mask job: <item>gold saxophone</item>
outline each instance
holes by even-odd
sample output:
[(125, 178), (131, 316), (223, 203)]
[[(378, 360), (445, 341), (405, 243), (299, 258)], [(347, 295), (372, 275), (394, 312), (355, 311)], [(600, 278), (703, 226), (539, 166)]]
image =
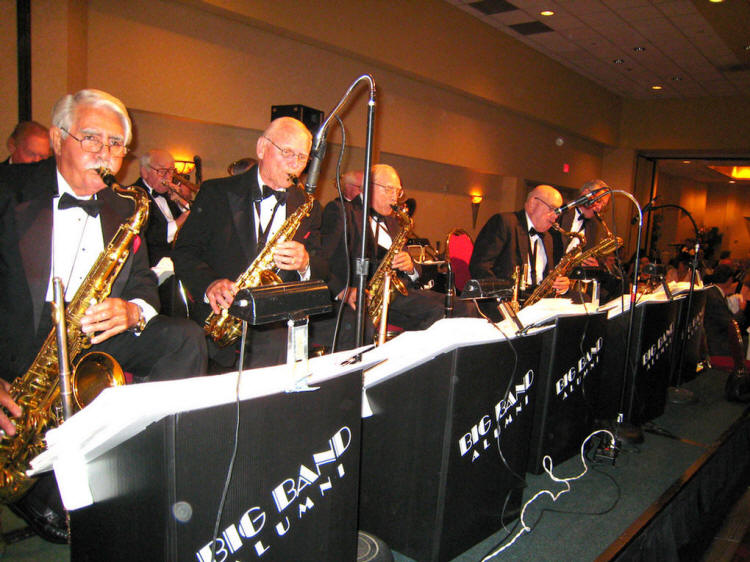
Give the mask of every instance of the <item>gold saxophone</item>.
[[(381, 261), (375, 273), (368, 283), (367, 291), (368, 295), (367, 306), (367, 312), (374, 325), (378, 325), (382, 309), (383, 302), (386, 297), (384, 293), (384, 281), (386, 274), (392, 272), (392, 263), (396, 255), (401, 252), (409, 237), (413, 224), (412, 218), (397, 205), (391, 205), (401, 227), (399, 234), (394, 238), (386, 255)], [(396, 290), (406, 296), (407, 290), (402, 280), (396, 275), (391, 275), (388, 299), (389, 304), (394, 297)]]
[[(0, 502), (9, 503), (19, 500), (35, 481), (25, 475), (30, 466), (30, 461), (45, 449), (44, 438), (47, 429), (57, 426), (61, 420), (60, 409), (59, 368), (56, 336), (54, 328), (47, 337), (42, 347), (27, 372), (14, 380), (9, 391), (11, 397), (22, 409), (22, 415), (15, 419), (16, 436), (3, 436), (0, 445)], [(91, 345), (89, 337), (81, 331), (81, 319), (88, 307), (105, 299), (129, 254), (131, 244), (148, 218), (149, 198), (145, 191), (136, 186), (121, 187), (109, 170), (100, 167), (97, 171), (105, 183), (119, 195), (134, 200), (136, 212), (122, 224), (108, 245), (100, 255), (66, 309), (67, 341), (69, 357), (74, 358)], [(84, 407), (106, 387), (125, 384), (125, 380), (118, 364), (110, 355), (93, 351), (79, 360), (72, 378), (73, 395), (79, 409)]]
[[(282, 226), (269, 240), (247, 269), (240, 276), (235, 283), (238, 290), (264, 285), (277, 284), (283, 282), (273, 268), (273, 254), (278, 244), (292, 239), (300, 225), (302, 220), (310, 214), (314, 203), (314, 197), (305, 191), (306, 201), (296, 209), (294, 213), (286, 219)], [(223, 347), (232, 343), (240, 337), (242, 321), (228, 313), (228, 309), (222, 309), (220, 314), (211, 313), (207, 318), (204, 324), (204, 330), (218, 345)], [(298, 185), (298, 179), (291, 176), (292, 184), (291, 189)]]
[[(590, 257), (598, 257), (606, 255), (614, 251), (623, 244), (623, 240), (619, 237), (617, 237), (607, 230), (607, 236), (590, 249), (583, 251), (582, 249), (583, 241), (572, 250), (564, 255), (554, 269), (550, 272), (525, 301), (523, 307), (529, 306), (537, 302), (553, 291), (553, 283), (558, 277), (565, 276), (572, 268), (581, 263)], [(566, 230), (561, 233), (567, 234)], [(576, 232), (580, 236), (584, 235)]]

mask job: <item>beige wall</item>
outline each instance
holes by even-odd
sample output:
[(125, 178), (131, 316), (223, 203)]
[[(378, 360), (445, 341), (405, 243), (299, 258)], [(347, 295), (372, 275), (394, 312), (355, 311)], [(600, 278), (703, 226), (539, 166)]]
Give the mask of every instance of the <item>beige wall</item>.
[(12, 131), (17, 121), (18, 115), (17, 88), (16, 39), (16, 12), (14, 0), (0, 0), (0, 58), (3, 62), (3, 78), (0, 82), (0, 99), (4, 101), (0, 105), (0, 154), (3, 160), (7, 157), (6, 140)]
[[(358, 75), (370, 72), (378, 83), (374, 159), (396, 164), (410, 195), (418, 198), (417, 232), (435, 241), (456, 225), (475, 233), (493, 212), (518, 208), (524, 197), (526, 180), (577, 188), (586, 180), (601, 176), (619, 189), (632, 190), (635, 151), (642, 148), (737, 148), (743, 141), (733, 133), (715, 132), (715, 124), (729, 124), (735, 107), (746, 116), (747, 99), (715, 104), (683, 102), (627, 102), (477, 21), (442, 0), (379, 1), (211, 0), (170, 1), (36, 0), (32, 3), (33, 116), (47, 125), (53, 102), (62, 94), (86, 86), (104, 89), (122, 98), (133, 114), (136, 131), (135, 152), (160, 145), (182, 156), (201, 155), (205, 165), (205, 179), (225, 174), (226, 164), (240, 156), (254, 156), (254, 141), (269, 119), (272, 104), (302, 104), (328, 112)], [(363, 167), (367, 92), (360, 86), (343, 112), (349, 147), (343, 170)], [(0, 0), (3, 36), (0, 51), (3, 60), (15, 61), (14, 1)], [(331, 126), (329, 154), (320, 180), (319, 198), (324, 202), (332, 198), (336, 150), (342, 135)], [(15, 75), (0, 85), (6, 102), (0, 114), (0, 130), (9, 132), (15, 122)], [(484, 195), (476, 230), (471, 228), (470, 192)], [(136, 178), (138, 167), (128, 163), (122, 177)]]

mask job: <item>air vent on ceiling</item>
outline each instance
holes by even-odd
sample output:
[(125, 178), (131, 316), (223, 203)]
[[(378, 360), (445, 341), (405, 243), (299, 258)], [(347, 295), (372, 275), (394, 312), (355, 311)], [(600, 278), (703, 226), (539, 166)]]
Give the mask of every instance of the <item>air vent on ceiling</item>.
[(543, 23), (538, 21), (532, 21), (508, 26), (520, 34), (525, 36), (548, 32), (553, 31), (552, 29)]
[(511, 11), (519, 9), (509, 2), (502, 0), (481, 0), (479, 1), (470, 3), (468, 5), (486, 15), (491, 15)]

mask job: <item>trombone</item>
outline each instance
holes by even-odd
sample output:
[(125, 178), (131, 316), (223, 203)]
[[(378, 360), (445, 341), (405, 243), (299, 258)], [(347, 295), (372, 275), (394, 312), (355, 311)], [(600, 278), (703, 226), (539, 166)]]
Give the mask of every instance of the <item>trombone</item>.
[(189, 210), (200, 188), (177, 173), (171, 175), (171, 181), (162, 180), (162, 184), (167, 187), (169, 191), (174, 197), (177, 203)]

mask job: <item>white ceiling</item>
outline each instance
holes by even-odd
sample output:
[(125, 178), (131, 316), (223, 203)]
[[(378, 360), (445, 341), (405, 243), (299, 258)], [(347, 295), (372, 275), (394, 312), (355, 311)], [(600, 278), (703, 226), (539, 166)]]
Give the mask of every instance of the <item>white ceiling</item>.
[[(750, 46), (750, 4), (750, 0), (727, 0), (718, 4), (702, 0), (445, 0), (466, 12), (619, 95), (631, 99), (750, 96)], [(552, 30), (525, 35), (510, 26), (539, 21)], [(541, 10), (551, 10), (556, 13), (550, 17), (540, 16)], [(650, 88), (654, 85), (662, 85), (662, 90), (655, 91)], [(635, 51), (635, 47), (642, 47), (644, 51)]]

